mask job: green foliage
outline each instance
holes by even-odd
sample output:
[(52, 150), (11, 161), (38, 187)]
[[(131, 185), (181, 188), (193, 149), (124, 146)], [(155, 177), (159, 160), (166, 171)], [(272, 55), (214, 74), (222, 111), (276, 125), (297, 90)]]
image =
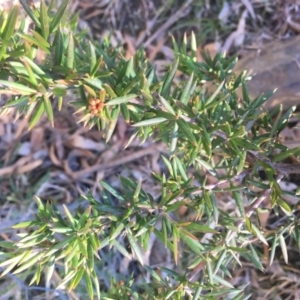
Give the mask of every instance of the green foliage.
[[(196, 39), (192, 33), (190, 46), (185, 39), (181, 47), (173, 40), (176, 57), (161, 80), (157, 77), (155, 69), (147, 60), (142, 48), (130, 60), (125, 60), (120, 48), (112, 48), (108, 42), (87, 41), (87, 33), (77, 31), (77, 15), (70, 16), (67, 0), (55, 11), (53, 0), (49, 7), (42, 0), (39, 8), (30, 7), (25, 0), (20, 0), (23, 7), (35, 26), (29, 33), (25, 31), (24, 20), (19, 17), (19, 6), (14, 6), (9, 13), (0, 12), (0, 38), (1, 93), (11, 96), (2, 109), (2, 114), (16, 107), (19, 115), (24, 114), (30, 118), (29, 129), (35, 126), (44, 113), (53, 126), (56, 110), (65, 105), (66, 96), (71, 90), (77, 98), (71, 103), (82, 116), (81, 121), (88, 127), (96, 126), (104, 132), (107, 142), (112, 135), (120, 114), (135, 130), (128, 144), (136, 137), (146, 140), (151, 137), (164, 144), (169, 153), (161, 158), (167, 169), (165, 174), (153, 174), (161, 187), (161, 197), (157, 200), (143, 190), (142, 183), (121, 176), (122, 189), (118, 190), (103, 181), (101, 201), (97, 201), (89, 194), (82, 196), (89, 203), (86, 208), (79, 207), (73, 215), (65, 205), (62, 213), (53, 204), (36, 198), (38, 210), (34, 220), (18, 224), (14, 228), (28, 229), (20, 235), (20, 240), (9, 243), (0, 241), (0, 246), (6, 249), (1, 255), (4, 277), (9, 271), (18, 274), (33, 266), (35, 271), (30, 283), (39, 283), (43, 274), (47, 283), (57, 267), (63, 279), (58, 288), (74, 289), (83, 281), (90, 299), (161, 299), (247, 299), (242, 287), (233, 286), (229, 281), (231, 271), (244, 260), (249, 260), (262, 271), (261, 254), (254, 243), (270, 245), (270, 261), (273, 261), (276, 247), (280, 245), (284, 259), (288, 262), (288, 253), (285, 238), (290, 235), (299, 243), (299, 222), (293, 213), (296, 207), (291, 207), (282, 198), (284, 193), (278, 183), (287, 171), (281, 162), (288, 157), (299, 157), (299, 149), (287, 149), (277, 138), (292, 114), (291, 110), (274, 120), (273, 115), (260, 107), (268, 98), (264, 95), (250, 101), (245, 84), (244, 73), (236, 77), (231, 74), (236, 60), (218, 55), (213, 59), (204, 54), (204, 63), (196, 61)], [(135, 257), (151, 277), (151, 282), (136, 283), (133, 277), (122, 283), (112, 279), (109, 292), (102, 290), (95, 265), (100, 258), (99, 251), (105, 247), (114, 248), (130, 259)], [(150, 234), (154, 234), (173, 254), (174, 262), (182, 267), (179, 271), (162, 268), (160, 274), (145, 264), (143, 253), (148, 247)], [(289, 217), (289, 224), (271, 232), (263, 230), (257, 221), (257, 210), (270, 194), (273, 209), (281, 210)], [(218, 206), (216, 193), (226, 193), (234, 199), (237, 208), (229, 215)], [(183, 222), (175, 216), (181, 206), (186, 206), (198, 216), (195, 221)], [(206, 179), (200, 175), (203, 169), (215, 178), (217, 183), (208, 186)], [(202, 84), (210, 80), (215, 87), (213, 94), (206, 92)], [(238, 98), (234, 90), (242, 84), (244, 92), (243, 100)], [(173, 80), (178, 69), (183, 73), (184, 79), (178, 83)], [(263, 183), (258, 174), (262, 169), (269, 179)], [(121, 236), (127, 240), (128, 248), (118, 241)], [(41, 52), (45, 58), (37, 64)], [(195, 170), (195, 178), (191, 176), (190, 170)], [(255, 192), (253, 186), (258, 187), (261, 192)]]

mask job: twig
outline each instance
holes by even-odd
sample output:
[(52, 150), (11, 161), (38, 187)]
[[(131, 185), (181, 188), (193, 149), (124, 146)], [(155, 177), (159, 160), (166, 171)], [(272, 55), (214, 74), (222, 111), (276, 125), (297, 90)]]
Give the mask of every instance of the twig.
[(187, 8), (192, 4), (193, 0), (189, 0), (184, 4), (183, 4), (181, 8), (177, 10), (175, 14), (166, 21), (161, 27), (144, 42), (143, 45), (145, 47), (149, 46), (153, 40), (155, 40), (161, 33), (162, 32), (166, 31), (172, 24), (176, 22), (182, 17), (183, 11)]
[(68, 174), (73, 178), (71, 179), (77, 180), (81, 178), (90, 173), (98, 171), (107, 169), (121, 165), (123, 165), (127, 163), (138, 159), (144, 156), (146, 156), (161, 150), (163, 149), (163, 144), (155, 144), (149, 147), (128, 155), (121, 158), (116, 159), (113, 161), (105, 163), (100, 163), (80, 171)]

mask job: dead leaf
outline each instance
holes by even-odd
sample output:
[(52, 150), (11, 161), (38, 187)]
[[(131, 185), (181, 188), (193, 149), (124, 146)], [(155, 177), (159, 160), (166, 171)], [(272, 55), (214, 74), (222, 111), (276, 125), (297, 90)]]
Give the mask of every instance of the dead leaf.
[(73, 135), (68, 141), (68, 145), (71, 147), (79, 148), (84, 149), (93, 150), (98, 152), (102, 152), (106, 147), (104, 143), (105, 142), (96, 142), (92, 140), (79, 135)]

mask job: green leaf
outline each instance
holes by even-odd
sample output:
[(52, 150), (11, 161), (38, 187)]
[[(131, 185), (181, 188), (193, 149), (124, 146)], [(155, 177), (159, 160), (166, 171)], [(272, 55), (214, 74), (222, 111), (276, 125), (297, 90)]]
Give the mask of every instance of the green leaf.
[[(99, 69), (103, 62), (103, 56), (100, 56), (98, 60), (96, 62), (93, 69), (92, 70), (90, 75), (92, 76), (90, 77), (94, 77)], [(112, 96), (114, 97), (116, 97), (116, 95)], [(106, 87), (103, 84), (104, 88)], [(108, 90), (107, 92), (109, 93)], [(111, 96), (113, 95), (109, 95)]]
[[(4, 262), (0, 263), (0, 267), (3, 267), (7, 265), (13, 265), (13, 267), (19, 263), (23, 258), (29, 254), (30, 254), (31, 251), (27, 251), (25, 252), (20, 254), (16, 256), (11, 258), (12, 259), (5, 260)], [(3, 275), (2, 273), (1, 278)]]
[(56, 29), (59, 23), (63, 17), (64, 14), (66, 9), (69, 2), (69, 0), (63, 0), (61, 5), (55, 15), (50, 25), (50, 33), (54, 32)]
[(244, 205), (245, 205), (240, 193), (235, 191), (233, 191), (233, 197), (236, 203), (240, 213), (243, 218), (245, 218), (246, 214), (245, 216), (245, 212)]
[(282, 153), (276, 154), (274, 155), (272, 161), (275, 162), (281, 161), (292, 156), (299, 156), (300, 154), (300, 147), (296, 147), (291, 149), (285, 149), (287, 150), (280, 152)]
[(288, 253), (287, 248), (284, 237), (283, 238), (283, 234), (280, 234), (279, 237), (279, 242), (282, 252), (285, 263), (288, 264)]
[(257, 253), (257, 250), (253, 247), (251, 243), (249, 245), (251, 252), (251, 254), (245, 254), (250, 257), (252, 261), (257, 268), (262, 271), (264, 270), (264, 268), (261, 262), (261, 260)]
[(88, 294), (91, 300), (92, 298), (93, 300), (94, 296), (93, 287), (90, 274), (87, 270), (85, 270), (84, 275), (84, 279), (86, 286)]
[(89, 58), (90, 64), (89, 62), (90, 74), (92, 74), (97, 62), (96, 54), (94, 45), (93, 45), (90, 40), (89, 42), (89, 46), (88, 50)]
[(182, 92), (179, 100), (183, 103), (187, 105), (190, 98), (190, 93), (192, 92), (190, 92), (193, 81), (194, 74), (193, 71), (189, 79)]
[(220, 267), (223, 263), (226, 257), (227, 251), (228, 250), (223, 250), (219, 256), (215, 265), (214, 268), (213, 276), (215, 276), (218, 272)]
[(187, 232), (181, 229), (179, 230), (180, 236), (181, 238), (188, 247), (195, 253), (201, 256), (204, 249), (204, 248), (199, 242), (199, 241), (194, 239), (189, 236)]
[(129, 123), (130, 121), (130, 112), (129, 112), (127, 104), (124, 104), (124, 103), (120, 105), (121, 112), (123, 116), (126, 123)]
[(65, 213), (70, 225), (71, 225), (72, 229), (74, 229), (75, 231), (76, 226), (75, 228), (76, 224), (75, 226), (75, 221), (71, 213), (67, 207), (67, 206), (63, 204), (63, 208), (65, 212)]
[(172, 234), (173, 248), (174, 260), (176, 265), (178, 264), (179, 252), (178, 253), (179, 237), (180, 239), (179, 231), (175, 224), (173, 224), (172, 229)]
[(48, 261), (47, 265), (46, 278), (46, 283), (49, 283), (53, 275), (55, 267), (55, 256), (51, 256), (49, 260)]
[(139, 196), (141, 191), (142, 183), (142, 178), (140, 178), (137, 185), (133, 195), (133, 199), (134, 203), (137, 203), (138, 201)]
[(193, 31), (191, 33), (191, 47), (192, 55), (192, 59), (195, 63), (197, 60), (197, 46), (196, 37)]
[(102, 81), (98, 79), (92, 78), (84, 78), (82, 79), (90, 85), (100, 90), (102, 89)]
[(121, 104), (126, 103), (133, 99), (138, 95), (135, 94), (128, 94), (128, 95), (115, 98), (105, 103), (106, 106), (120, 105)]
[(272, 264), (274, 260), (275, 255), (275, 251), (278, 245), (278, 237), (275, 233), (274, 238), (272, 242), (272, 245), (270, 255), (270, 260), (269, 265), (273, 265)]
[(157, 117), (159, 118), (154, 118), (146, 120), (141, 121), (134, 124), (132, 126), (136, 127), (151, 126), (159, 124), (164, 122), (168, 120), (165, 118)]
[(34, 73), (33, 72), (30, 66), (26, 60), (24, 58), (23, 62), (27, 71), (29, 78), (31, 84), (35, 87), (37, 87), (38, 84)]
[(15, 249), (15, 245), (14, 242), (6, 241), (0, 241), (0, 247), (2, 247), (8, 249)]
[(34, 221), (30, 220), (32, 221), (28, 221), (16, 224), (17, 225), (15, 225), (11, 227), (17, 229), (20, 228), (27, 228), (32, 227), (37, 225), (39, 224), (35, 221)]
[(30, 43), (28, 44), (33, 44), (37, 46), (47, 53), (48, 54), (50, 55), (51, 54), (49, 50), (44, 44), (45, 43), (42, 43), (34, 37), (27, 34), (22, 33), (18, 33), (18, 35), (26, 41)]
[(132, 260), (132, 257), (125, 248), (125, 247), (116, 240), (112, 240), (111, 243), (112, 246), (116, 248), (119, 252), (130, 260)]
[(185, 229), (189, 229), (189, 231), (193, 231), (207, 233), (213, 233), (218, 234), (218, 231), (211, 228), (207, 226), (194, 222), (188, 222), (186, 223), (178, 223), (178, 226), (181, 227)]
[(159, 95), (159, 98), (161, 102), (164, 107), (170, 114), (174, 115), (176, 114), (174, 110), (168, 101), (163, 97)]
[(30, 130), (37, 124), (41, 117), (45, 109), (44, 103), (41, 99), (37, 104), (36, 106), (37, 106), (30, 119), (29, 126), (29, 130)]
[(47, 94), (46, 93), (43, 97), (44, 105), (48, 119), (52, 127), (54, 127), (54, 119), (52, 105), (50, 100)]
[(56, 66), (60, 66), (63, 58), (64, 46), (63, 39), (63, 35), (62, 30), (60, 25), (55, 35), (54, 42), (53, 40), (52, 47), (54, 47), (54, 65)]
[(107, 128), (106, 135), (105, 133), (106, 138), (106, 142), (108, 142), (110, 139), (114, 131), (117, 124), (118, 118), (120, 111), (120, 106), (116, 106), (112, 109), (111, 116), (111, 120), (108, 127)]
[(93, 247), (94, 251), (98, 251), (100, 247), (100, 243), (99, 238), (95, 232), (94, 233), (88, 232), (88, 241)]
[(87, 259), (88, 259), (87, 241), (86, 240), (83, 236), (83, 238), (79, 237), (76, 240), (78, 244), (81, 254)]
[(27, 2), (27, 0), (19, 0), (19, 1), (23, 7), (26, 12), (38, 27), (40, 27), (40, 22), (30, 7)]
[(71, 69), (75, 68), (74, 67), (74, 59), (75, 53), (74, 42), (74, 38), (72, 33), (69, 33), (69, 36), (67, 52), (67, 59), (66, 66)]
[(51, 231), (59, 233), (63, 233), (74, 232), (74, 229), (67, 227), (54, 227), (56, 228), (51, 228)]
[(37, 254), (33, 253), (33, 257), (32, 257), (24, 263), (13, 272), (13, 274), (18, 274), (34, 265), (37, 261), (41, 259), (44, 254), (43, 253), (39, 253)]
[(202, 139), (203, 143), (202, 143), (205, 150), (207, 154), (208, 158), (210, 158), (212, 154), (212, 147), (210, 137), (204, 125), (201, 124), (200, 126), (202, 130)]
[(178, 124), (176, 123), (174, 123), (174, 128), (172, 133), (172, 137), (170, 147), (170, 151), (171, 155), (174, 154), (177, 146), (178, 136)]
[(1, 85), (7, 88), (15, 94), (19, 94), (28, 95), (32, 94), (37, 93), (37, 91), (21, 84), (13, 82), (8, 81), (0, 80), (0, 85)]
[(164, 97), (168, 99), (171, 88), (173, 79), (178, 68), (179, 60), (178, 58), (174, 63), (171, 69), (168, 73), (165, 80), (164, 79), (163, 85), (161, 89), (161, 93), (160, 94)]
[(238, 153), (239, 161), (239, 163), (237, 169), (237, 174), (239, 174), (244, 170), (245, 166), (246, 159), (247, 153), (247, 151), (242, 151)]
[(47, 41), (48, 40), (49, 32), (49, 20), (47, 6), (45, 4), (44, 0), (41, 0), (40, 5), (40, 14), (41, 26), (41, 30), (43, 38)]
[(279, 205), (282, 209), (283, 210), (284, 210), (287, 215), (291, 215), (292, 211), (291, 207), (289, 206), (287, 202), (286, 202), (280, 198), (279, 197), (276, 201), (277, 205)]
[(100, 300), (101, 296), (100, 295), (100, 289), (99, 280), (97, 274), (95, 270), (93, 270), (91, 275), (92, 279), (93, 280), (97, 295), (97, 299)]
[(57, 88), (59, 87), (55, 88), (52, 90), (53, 95), (57, 96), (58, 97), (62, 97), (66, 96), (67, 92), (67, 89), (63, 88)]
[(201, 159), (196, 159), (197, 162), (203, 167), (212, 175), (216, 177), (218, 177), (218, 173), (216, 172), (214, 168), (205, 161)]
[(185, 120), (181, 119), (180, 118), (177, 122), (179, 128), (187, 139), (193, 144), (196, 145), (197, 143), (194, 135), (189, 125)]
[(127, 229), (127, 237), (132, 250), (136, 256), (141, 265), (144, 265), (143, 259), (143, 255), (140, 247), (135, 240), (129, 229)]
[(258, 239), (262, 241), (264, 244), (268, 246), (268, 244), (265, 238), (260, 230), (252, 223), (251, 225), (252, 231), (253, 234), (258, 237)]
[(57, 289), (59, 289), (65, 286), (72, 278), (76, 276), (77, 272), (78, 271), (72, 270), (70, 271), (66, 274), (64, 278), (59, 284), (56, 288)]
[(205, 104), (205, 108), (207, 109), (210, 108), (211, 105), (210, 105), (215, 99), (221, 90), (225, 82), (224, 80), (218, 87), (215, 91), (210, 97), (210, 98), (206, 100)]
[(112, 90), (111, 86), (105, 83), (104, 82), (103, 86), (106, 91), (110, 97), (115, 98), (117, 97), (117, 95), (113, 89)]
[(2, 39), (4, 40), (8, 40), (12, 38), (16, 25), (18, 17), (19, 17), (19, 5), (14, 5), (12, 9), (11, 9), (7, 18), (7, 22), (4, 30), (2, 34)]
[(69, 291), (70, 291), (76, 288), (77, 286), (80, 282), (84, 274), (85, 270), (86, 269), (82, 266), (80, 266), (77, 271), (75, 276), (69, 286)]
[(111, 186), (103, 181), (100, 181), (101, 184), (104, 189), (106, 190), (112, 195), (116, 198), (123, 202), (125, 201), (125, 198)]
[(217, 275), (213, 276), (214, 280), (221, 284), (222, 285), (227, 287), (231, 289), (234, 289), (234, 286), (230, 283), (221, 277)]
[(89, 269), (90, 272), (92, 272), (95, 266), (94, 265), (94, 251), (92, 246), (89, 242), (87, 245), (87, 265)]
[(31, 31), (34, 37), (37, 41), (38, 42), (44, 47), (48, 49), (50, 46), (50, 45), (38, 32), (31, 30), (33, 31)]
[[(165, 242), (163, 233), (155, 228), (154, 227), (154, 232), (158, 239), (164, 244)], [(168, 239), (166, 242), (167, 242), (167, 245), (166, 245), (168, 249), (172, 251), (173, 248), (171, 243)]]
[(212, 267), (212, 263), (210, 259), (207, 259), (206, 262), (206, 269), (208, 276), (208, 277), (210, 284), (212, 284), (213, 286), (214, 282), (214, 279)]
[(124, 228), (125, 227), (123, 223), (119, 223), (117, 227), (112, 230), (111, 231), (109, 239), (109, 241), (114, 240), (118, 237)]
[(39, 263), (36, 268), (36, 271), (29, 284), (30, 285), (32, 285), (35, 281), (37, 285), (38, 284), (39, 284), (42, 271), (41, 265)]

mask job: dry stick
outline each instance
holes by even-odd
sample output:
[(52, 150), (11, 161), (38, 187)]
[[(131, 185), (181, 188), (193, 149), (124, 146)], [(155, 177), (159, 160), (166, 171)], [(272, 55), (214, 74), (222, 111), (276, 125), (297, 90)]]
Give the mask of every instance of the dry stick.
[(282, 175), (289, 174), (300, 174), (300, 163), (290, 163), (292, 164), (286, 163), (276, 163), (272, 162), (269, 158), (263, 157), (259, 152), (251, 150), (248, 150), (248, 153), (252, 154), (257, 160), (260, 160), (266, 163), (270, 166), (277, 171), (278, 174), (284, 174)]
[(156, 24), (159, 17), (161, 13), (165, 10), (166, 4), (164, 4), (157, 10), (154, 17), (146, 23), (146, 28), (143, 33), (139, 35), (137, 40), (136, 43), (136, 48), (139, 48), (141, 45), (147, 34), (149, 34), (149, 33), (154, 25)]
[(161, 26), (154, 34), (149, 37), (143, 45), (145, 47), (149, 46), (153, 40), (154, 40), (159, 36), (161, 32), (167, 30), (171, 25), (179, 20), (182, 16), (183, 11), (191, 4), (192, 4), (193, 0), (189, 0), (184, 4), (182, 6), (178, 11)]
[(163, 144), (161, 143), (159, 144), (155, 144), (149, 147), (123, 157), (107, 163), (100, 163), (83, 170), (76, 172), (70, 174), (74, 180), (77, 180), (81, 178), (87, 174), (98, 171), (103, 170), (121, 165), (125, 164), (132, 161), (136, 160), (142, 157), (153, 153), (159, 151), (163, 150)]

